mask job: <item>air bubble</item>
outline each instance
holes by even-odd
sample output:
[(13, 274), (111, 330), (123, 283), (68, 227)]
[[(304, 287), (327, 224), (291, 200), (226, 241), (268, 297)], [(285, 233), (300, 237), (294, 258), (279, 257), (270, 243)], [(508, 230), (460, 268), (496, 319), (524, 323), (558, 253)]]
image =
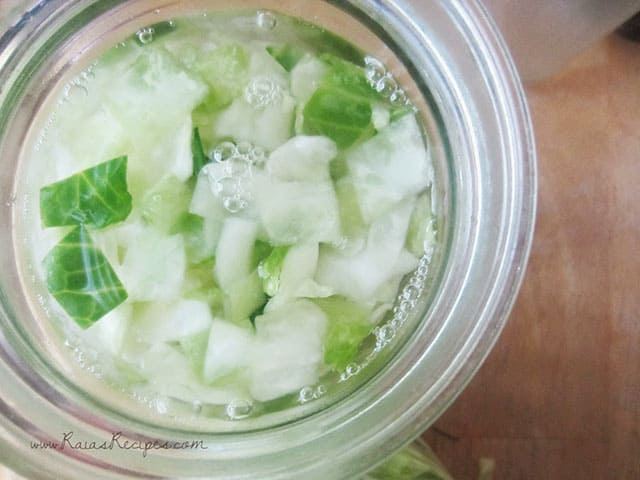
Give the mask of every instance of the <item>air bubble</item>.
[(240, 198), (236, 197), (225, 197), (223, 200), (223, 204), (225, 208), (231, 213), (236, 213), (243, 209), (246, 205), (246, 202)]
[(209, 181), (209, 185), (211, 193), (216, 197), (220, 196), (221, 193), (223, 188), (222, 183), (222, 179), (218, 179), (211, 175), (208, 176)]
[(427, 263), (428, 264), (429, 264), (434, 254), (434, 249), (433, 245), (427, 245), (429, 246), (425, 246), (425, 257), (424, 257)]
[(306, 403), (314, 399), (314, 392), (312, 387), (307, 386), (307, 387), (302, 388), (299, 393), (299, 402), (302, 403)]
[(412, 303), (409, 301), (403, 298), (400, 302), (399, 307), (400, 310), (408, 313), (413, 307)]
[(345, 373), (349, 376), (353, 376), (358, 374), (360, 371), (361, 366), (355, 363), (352, 363), (347, 365), (345, 369)]
[(397, 82), (396, 84), (395, 80), (388, 74), (376, 82), (375, 87), (376, 91), (380, 93), (384, 96), (388, 98), (398, 89)]
[[(340, 376), (340, 382), (343, 382), (356, 375), (361, 371), (363, 365), (352, 363), (347, 365), (344, 372)], [(365, 366), (369, 363), (365, 360)]]
[(282, 94), (281, 88), (272, 79), (265, 77), (259, 77), (250, 82), (245, 89), (244, 95), (245, 101), (255, 108), (263, 108), (276, 103), (281, 100)]
[(136, 33), (136, 35), (141, 44), (147, 44), (151, 43), (154, 39), (155, 31), (153, 27), (147, 27), (140, 30)]
[(233, 400), (227, 405), (226, 409), (226, 413), (228, 417), (232, 420), (237, 420), (242, 419), (248, 417), (251, 413), (253, 406), (249, 401), (245, 400)]
[(80, 80), (75, 80), (65, 88), (64, 94), (67, 99), (73, 96), (75, 92), (81, 93), (88, 96), (88, 88), (80, 83)]
[(272, 30), (276, 27), (277, 21), (275, 16), (273, 13), (266, 11), (258, 11), (256, 15), (256, 23), (259, 28), (266, 30)]
[(95, 74), (93, 70), (94, 66), (91, 66), (80, 74), (80, 80), (86, 82), (87, 82), (95, 78)]
[(412, 284), (407, 284), (403, 290), (402, 295), (403, 299), (410, 303), (413, 306), (417, 300), (420, 295), (420, 289), (416, 286)]
[(236, 145), (232, 142), (223, 142), (216, 147), (212, 153), (211, 157), (214, 161), (218, 162), (222, 162), (227, 160), (231, 158), (237, 154), (237, 150)]
[(365, 59), (365, 74), (371, 85), (375, 85), (386, 74), (386, 70), (383, 64), (377, 59), (373, 57), (367, 56)]
[(408, 313), (406, 311), (406, 303), (404, 302), (400, 302), (400, 304), (396, 305), (393, 310), (394, 314)]
[(398, 321), (400, 323), (404, 322), (407, 319), (408, 315), (408, 311), (400, 306), (404, 304), (402, 304), (394, 308), (394, 319)]
[(426, 277), (428, 270), (427, 266), (423, 265), (419, 265), (418, 269), (416, 270), (416, 274), (423, 277)]
[(192, 409), (195, 414), (198, 415), (202, 412), (203, 406), (202, 402), (196, 400), (192, 402)]
[(402, 105), (407, 103), (407, 98), (405, 92), (401, 89), (397, 89), (390, 95), (389, 100), (395, 105)]
[(321, 384), (317, 386), (314, 394), (314, 398), (319, 398), (326, 394), (327, 390), (326, 386)]
[(379, 328), (376, 332), (376, 336), (379, 341), (383, 343), (387, 343), (391, 341), (395, 337), (396, 333), (396, 329), (391, 325), (387, 324)]
[(424, 285), (426, 280), (426, 275), (425, 273), (420, 271), (416, 271), (413, 276), (411, 281), (413, 285), (421, 291), (424, 289)]
[(268, 277), (269, 274), (265, 268), (264, 263), (264, 261), (261, 261), (258, 265), (257, 270), (258, 276), (263, 279)]
[(253, 145), (248, 142), (244, 141), (238, 143), (236, 149), (237, 147), (237, 152), (240, 156), (244, 156), (248, 157), (252, 151), (253, 149)]

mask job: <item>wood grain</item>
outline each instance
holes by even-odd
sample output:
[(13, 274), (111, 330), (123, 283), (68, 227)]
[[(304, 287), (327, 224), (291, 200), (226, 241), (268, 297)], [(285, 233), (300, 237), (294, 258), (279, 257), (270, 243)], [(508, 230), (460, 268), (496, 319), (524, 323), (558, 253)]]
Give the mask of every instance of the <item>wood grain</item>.
[(527, 274), (511, 318), (495, 349), (470, 385), (425, 437), (458, 480), (475, 478), (480, 457), (493, 457), (496, 461), (495, 479), (640, 479), (640, 45), (611, 36), (581, 56), (560, 76), (526, 88), (535, 130), (539, 165), (539, 205), (536, 233)]

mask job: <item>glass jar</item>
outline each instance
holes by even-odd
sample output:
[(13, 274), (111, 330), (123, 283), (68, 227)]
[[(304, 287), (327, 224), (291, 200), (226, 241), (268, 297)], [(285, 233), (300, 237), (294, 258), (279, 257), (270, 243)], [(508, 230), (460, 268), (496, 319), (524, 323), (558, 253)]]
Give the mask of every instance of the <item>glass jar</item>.
[[(421, 433), (451, 403), (483, 361), (501, 331), (521, 282), (533, 232), (536, 187), (534, 146), (526, 104), (515, 70), (491, 21), (479, 3), (459, 0), (410, 1), (394, 0), (352, 0), (348, 1), (208, 0), (42, 0), (0, 38), (0, 248), (3, 252), (0, 269), (0, 460), (27, 477), (59, 479), (114, 478), (268, 478), (351, 479), (372, 468)], [(245, 8), (271, 9), (318, 23), (384, 60), (395, 72), (424, 117), (436, 170), (439, 246), (427, 257), (427, 287), (384, 351), (363, 367), (349, 387), (332, 389), (308, 407), (249, 422), (215, 424), (160, 415), (114, 391), (67, 360), (60, 341), (41, 318), (31, 294), (26, 291), (15, 228), (22, 209), (16, 170), (32, 134), (36, 115), (55, 86), (121, 37), (153, 22), (209, 9), (230, 8), (230, 4)]]

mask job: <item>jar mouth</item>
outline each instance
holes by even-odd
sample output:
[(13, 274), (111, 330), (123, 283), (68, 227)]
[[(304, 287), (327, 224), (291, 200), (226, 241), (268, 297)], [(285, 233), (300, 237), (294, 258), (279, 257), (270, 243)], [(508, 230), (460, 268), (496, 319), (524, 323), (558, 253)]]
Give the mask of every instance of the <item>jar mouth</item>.
[[(327, 374), (319, 384), (313, 386), (313, 400), (300, 401), (303, 391), (258, 406), (262, 411), (259, 416), (243, 416), (242, 421), (216, 420), (216, 416), (232, 416), (229, 409), (247, 408), (243, 401), (226, 405), (207, 404), (199, 401), (196, 405), (169, 397), (169, 402), (160, 396), (144, 396), (132, 391), (114, 399), (112, 389), (122, 390), (123, 386), (100, 382), (67, 360), (70, 349), (83, 364), (88, 357), (87, 346), (63, 325), (50, 325), (49, 321), (55, 321), (56, 306), (47, 304), (48, 293), (42, 284), (28, 280), (39, 270), (31, 252), (20, 252), (21, 243), (29, 250), (32, 232), (37, 226), (22, 218), (16, 212), (33, 212), (36, 208), (27, 197), (36, 198), (37, 192), (28, 192), (32, 177), (37, 185), (40, 174), (38, 166), (31, 172), (31, 158), (38, 155), (50, 122), (54, 119), (61, 100), (56, 96), (60, 90), (68, 91), (70, 86), (90, 90), (91, 85), (87, 78), (92, 74), (95, 60), (94, 45), (112, 44), (107, 38), (118, 42), (144, 31), (143, 26), (155, 22), (168, 22), (180, 15), (192, 16), (201, 6), (191, 4), (190, 10), (180, 6), (165, 5), (163, 14), (143, 6), (136, 10), (124, 5), (121, 12), (110, 13), (94, 18), (79, 32), (71, 32), (60, 61), (50, 67), (45, 61), (39, 69), (52, 77), (35, 80), (29, 93), (38, 99), (33, 118), (42, 117), (41, 121), (36, 120), (23, 145), (34, 145), (32, 154), (25, 146), (22, 164), (15, 178), (27, 179), (18, 183), (14, 239), (17, 252), (17, 264), (24, 267), (18, 271), (26, 292), (36, 290), (29, 302), (33, 318), (45, 320), (32, 326), (16, 327), (31, 346), (31, 353), (42, 367), (41, 376), (51, 383), (55, 382), (77, 401), (77, 409), (84, 408), (88, 417), (94, 409), (113, 419), (116, 431), (123, 424), (162, 429), (163, 434), (203, 434), (255, 432), (292, 423), (345, 400), (354, 391), (372, 380), (415, 329), (430, 304), (430, 293), (423, 295), (410, 318), (404, 313), (392, 316), (378, 326), (365, 342), (359, 359), (339, 372)], [(404, 78), (412, 96), (424, 95), (426, 102), (419, 96), (415, 106), (423, 112), (431, 149), (442, 165), (439, 170), (444, 170), (446, 141), (435, 102), (429, 98), (427, 88), (411, 81), (410, 69), (416, 70), (408, 59), (396, 58), (392, 52), (399, 49), (380, 29), (354, 10), (343, 23), (350, 27), (352, 37), (366, 44), (365, 50), (384, 51), (386, 65)], [(421, 261), (422, 273), (406, 279), (413, 297), (415, 290), (424, 291), (425, 276), (429, 284), (435, 284), (438, 270), (430, 264), (443, 265), (444, 250), (433, 252), (430, 248)], [(255, 18), (256, 11), (240, 9), (227, 12), (220, 22), (233, 21), (244, 25)], [(327, 7), (326, 17), (343, 12), (333, 7)], [(281, 29), (287, 29), (285, 17), (278, 20)], [(329, 19), (319, 18), (317, 8), (314, 20), (327, 23)], [(51, 339), (64, 338), (64, 345), (58, 345)], [(129, 395), (152, 408), (132, 402)], [(73, 103), (73, 97), (63, 96), (64, 101)], [(89, 30), (93, 35), (88, 39), (83, 30)], [(431, 331), (437, 330), (436, 322), (431, 322)], [(161, 407), (164, 411), (160, 416), (156, 415)], [(270, 411), (274, 403), (278, 411)], [(450, 215), (439, 214), (445, 219)]]
[[(531, 243), (535, 205), (535, 159), (527, 109), (514, 69), (486, 14), (478, 5), (443, 2), (429, 6), (431, 17), (423, 20), (411, 6), (395, 0), (361, 2), (323, 2), (371, 34), (402, 60), (428, 110), (436, 152), (441, 194), (442, 237), (430, 263), (430, 286), (418, 309), (420, 313), (403, 327), (402, 335), (368, 367), (355, 388), (346, 388), (302, 411), (254, 424), (250, 431), (217, 433), (158, 420), (137, 410), (133, 417), (84, 394), (60, 372), (51, 372), (50, 360), (32, 348), (29, 331), (19, 320), (29, 317), (29, 307), (14, 288), (18, 273), (12, 259), (3, 259), (5, 278), (0, 279), (3, 297), (0, 376), (8, 378), (8, 387), (0, 397), (6, 413), (0, 424), (9, 435), (0, 434), (3, 450), (29, 462), (46, 461), (47, 455), (35, 459), (27, 449), (28, 438), (51, 438), (71, 430), (88, 441), (100, 442), (116, 431), (139, 441), (164, 439), (203, 441), (207, 448), (178, 457), (171, 451), (151, 451), (141, 466), (136, 452), (117, 460), (120, 467), (114, 468), (115, 456), (96, 451), (74, 452), (56, 457), (67, 478), (81, 478), (89, 472), (104, 479), (147, 475), (196, 476), (208, 470), (215, 478), (288, 478), (288, 472), (308, 473), (310, 478), (351, 478), (381, 460), (380, 450), (391, 452), (427, 427), (462, 389), (488, 353), (501, 330), (520, 283)], [(18, 103), (36, 108), (43, 99), (20, 90), (20, 82), (34, 78), (54, 83), (67, 67), (82, 63), (82, 56), (100, 49), (104, 38), (118, 35), (126, 25), (143, 26), (158, 8), (169, 17), (184, 5), (179, 2), (78, 1), (74, 2), (43, 2), (31, 12), (31, 21), (2, 42), (0, 78), (7, 87), (0, 95), (0, 157), (3, 164), (21, 148), (21, 142), (12, 142), (17, 131), (27, 132), (31, 118), (14, 110)], [(70, 54), (70, 48), (86, 21), (100, 17), (103, 32)], [(2, 216), (2, 241), (13, 252), (14, 200), (9, 193)], [(27, 422), (18, 398), (30, 398), (26, 404), (43, 411)], [(0, 179), (2, 192), (15, 192), (14, 178), (5, 175)], [(43, 60), (29, 56), (49, 51), (48, 74), (42, 71)], [(282, 11), (279, 2), (263, 1), (257, 7)], [(298, 3), (289, 14), (306, 17)], [(193, 2), (194, 8), (225, 2)]]

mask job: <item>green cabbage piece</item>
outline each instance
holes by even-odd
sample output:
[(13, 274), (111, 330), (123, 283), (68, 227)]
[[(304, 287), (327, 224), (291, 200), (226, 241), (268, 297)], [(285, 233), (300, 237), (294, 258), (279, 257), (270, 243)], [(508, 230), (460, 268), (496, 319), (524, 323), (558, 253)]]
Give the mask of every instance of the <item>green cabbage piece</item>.
[(401, 450), (381, 465), (370, 472), (359, 480), (454, 480), (442, 465), (428, 445), (423, 442), (418, 440)]
[(42, 222), (45, 227), (67, 226), (80, 224), (101, 228), (125, 220), (131, 211), (132, 207), (132, 198), (127, 188), (126, 172), (127, 168), (127, 156), (121, 156), (94, 166), (55, 183), (43, 187), (40, 192), (40, 207)]
[(267, 52), (287, 71), (290, 72), (305, 54), (305, 50), (289, 44), (274, 46), (270, 46), (266, 48)]
[(252, 270), (258, 267), (260, 263), (267, 259), (273, 250), (274, 247), (268, 242), (261, 240), (257, 240), (254, 245), (250, 267)]
[(273, 249), (267, 258), (261, 262), (258, 267), (258, 273), (262, 281), (264, 293), (269, 296), (275, 296), (280, 287), (280, 276), (282, 269), (282, 264), (290, 246), (278, 246), (273, 248)]
[(382, 100), (380, 94), (370, 86), (365, 74), (364, 69), (351, 63), (330, 55), (323, 55), (322, 58), (330, 67), (318, 88), (306, 104), (303, 110), (303, 133), (313, 135), (323, 135), (329, 137), (341, 148), (346, 148), (352, 145), (357, 141), (370, 137), (376, 132), (372, 122), (372, 102)]
[(188, 210), (192, 194), (192, 188), (186, 183), (181, 181), (173, 175), (169, 175), (164, 177), (155, 185), (145, 193), (140, 202), (140, 209), (142, 218), (145, 223), (155, 225), (162, 233), (166, 234), (174, 230), (176, 224), (182, 220), (182, 214)]
[(179, 234), (183, 235), (186, 257), (189, 264), (197, 265), (207, 261), (212, 260), (215, 254), (215, 248), (211, 247), (210, 243), (207, 239), (207, 234), (205, 230), (205, 220), (198, 215), (183, 211), (178, 217), (169, 230), (169, 235)]
[[(250, 54), (238, 44), (231, 43), (219, 47), (214, 50), (201, 53), (197, 59), (193, 68), (207, 84), (208, 88), (207, 94), (203, 100), (192, 112), (193, 123), (198, 126), (201, 143), (205, 146), (210, 148), (224, 139), (216, 136), (214, 126), (218, 113), (231, 105), (234, 99), (241, 95), (249, 79)], [(197, 171), (194, 167), (194, 176)]]
[(94, 243), (85, 227), (81, 225), (75, 228), (62, 239), (48, 254), (44, 260), (48, 290), (68, 314), (83, 328), (87, 328), (127, 299), (127, 293), (107, 259)]
[(312, 301), (321, 308), (328, 318), (328, 327), (324, 342), (324, 361), (326, 365), (337, 371), (344, 370), (348, 364), (354, 361), (358, 352), (358, 348), (362, 342), (369, 334), (372, 327), (369, 320), (371, 312), (368, 307), (341, 296), (333, 296), (325, 298), (316, 298)]
[(364, 57), (364, 52), (342, 37), (316, 25), (312, 24), (300, 19), (295, 18), (290, 20), (295, 27), (295, 31), (302, 43), (310, 46), (311, 50), (321, 52), (340, 58), (358, 65), (363, 63)]
[(435, 230), (434, 225), (435, 219), (431, 207), (431, 197), (430, 192), (426, 192), (418, 197), (410, 218), (407, 235), (406, 244), (406, 248), (414, 255), (419, 257), (425, 254), (425, 245), (435, 242)]
[(376, 101), (380, 101), (385, 100), (383, 96), (371, 86), (363, 68), (353, 63), (331, 55), (326, 54), (320, 56), (321, 60), (328, 64), (330, 68), (327, 72), (323, 81), (325, 85), (329, 85), (353, 96), (361, 100)]
[(185, 290), (184, 298), (202, 301), (209, 305), (212, 314), (217, 315), (222, 315), (224, 310), (224, 294), (217, 284), (213, 274), (215, 262), (214, 257), (188, 267), (185, 273), (184, 292)]
[(242, 46), (235, 44), (228, 44), (219, 47), (212, 51), (204, 53), (195, 65), (195, 70), (199, 73), (209, 86), (209, 93), (201, 107), (209, 113), (225, 108), (230, 105), (233, 100), (242, 93), (248, 79), (250, 57), (248, 53)]
[(194, 374), (200, 379), (202, 379), (204, 364), (204, 360), (206, 353), (208, 344), (209, 330), (208, 330), (180, 339), (179, 344), (181, 351), (186, 358)]
[(247, 327), (248, 325), (246, 320), (253, 321), (257, 315), (256, 311), (263, 309), (267, 299), (262, 287), (262, 281), (257, 272), (255, 271), (249, 275), (234, 282), (225, 292), (225, 299), (224, 304), (225, 318), (229, 320), (234, 324)]
[(361, 236), (366, 230), (366, 226), (359, 206), (357, 193), (352, 181), (347, 178), (339, 179), (335, 184), (335, 189), (338, 200), (341, 227), (343, 234), (350, 238)]
[(199, 130), (197, 127), (193, 129), (191, 145), (192, 154), (193, 162), (193, 172), (192, 176), (195, 178), (197, 177), (200, 171), (205, 164), (209, 163), (209, 159), (204, 150)]

